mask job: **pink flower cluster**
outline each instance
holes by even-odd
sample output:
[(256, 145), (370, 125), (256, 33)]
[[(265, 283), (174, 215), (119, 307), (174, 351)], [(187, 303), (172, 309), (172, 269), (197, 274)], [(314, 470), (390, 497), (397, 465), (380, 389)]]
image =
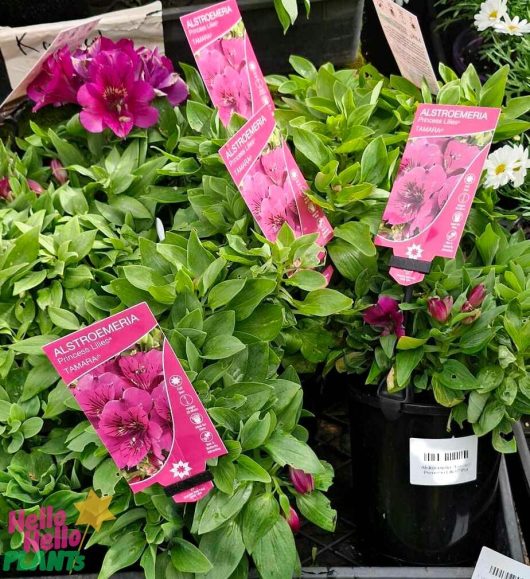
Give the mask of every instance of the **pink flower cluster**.
[(408, 143), (389, 201), (383, 216), (386, 225), (394, 226), (391, 239), (404, 240), (417, 235), (430, 225), (443, 208), (462, 174), (481, 151), (480, 147), (458, 138), (415, 138)]
[(235, 112), (248, 119), (252, 113), (249, 75), (246, 56), (246, 36), (234, 36), (230, 33), (223, 38), (217, 40), (199, 53), (197, 57), (197, 63), (209, 92), (213, 103), (219, 111), (219, 116), (224, 125), (228, 124), (233, 113)]
[(138, 468), (145, 475), (152, 475), (160, 468), (171, 447), (173, 437), (172, 432), (172, 418), (163, 378), (162, 351), (154, 349), (147, 352), (139, 352), (129, 355), (121, 355), (95, 369), (82, 377), (72, 389), (75, 398), (107, 448), (119, 468)]
[(283, 148), (284, 144), (262, 154), (254, 164), (241, 183), (242, 195), (264, 234), (269, 239), (274, 240), (283, 224), (287, 223), (297, 236), (302, 234), (301, 225), (297, 206), (288, 177)]
[(34, 112), (46, 105), (60, 106), (70, 102), (82, 106), (80, 121), (88, 131), (98, 133), (109, 127), (118, 137), (123, 138), (129, 134), (133, 127), (148, 128), (158, 121), (158, 111), (151, 103), (158, 96), (165, 96), (174, 107), (180, 104), (189, 96), (187, 86), (174, 69), (170, 60), (155, 50), (145, 48), (135, 49), (132, 40), (124, 39), (116, 43), (107, 38), (101, 37), (88, 49), (77, 50), (72, 54), (66, 46), (58, 50), (46, 60), (40, 73), (28, 88), (27, 94), (35, 103)]

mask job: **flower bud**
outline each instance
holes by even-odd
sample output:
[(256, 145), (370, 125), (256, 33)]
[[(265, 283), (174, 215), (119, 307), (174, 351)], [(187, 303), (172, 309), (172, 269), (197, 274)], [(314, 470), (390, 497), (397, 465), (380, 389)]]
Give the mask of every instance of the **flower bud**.
[(486, 290), (484, 284), (479, 284), (469, 292), (467, 303), (474, 309), (481, 306), (486, 296)]
[(434, 319), (441, 323), (445, 323), (450, 316), (453, 305), (453, 299), (451, 296), (447, 296), (442, 299), (437, 297), (429, 298), (427, 304), (429, 313)]
[(31, 179), (27, 179), (27, 183), (30, 189), (36, 193), (38, 195), (40, 195), (44, 190), (42, 186), (37, 182)]
[(0, 199), (9, 199), (11, 195), (11, 189), (9, 183), (9, 181), (7, 177), (2, 177), (4, 178), (0, 178)]
[(66, 170), (60, 161), (56, 159), (51, 159), (50, 166), (53, 177), (57, 180), (59, 184), (63, 184), (67, 182), (68, 178), (68, 175)]
[(304, 472), (303, 470), (297, 469), (290, 467), (289, 472), (290, 478), (293, 485), (296, 491), (301, 494), (311, 493), (314, 489), (314, 479), (312, 475)]
[(301, 528), (300, 519), (293, 507), (290, 507), (289, 514), (287, 518), (286, 519), (293, 533), (295, 533), (299, 532), (300, 528)]
[[(473, 312), (472, 314), (461, 320), (462, 324), (469, 325), (470, 325), (476, 321), (480, 316), (481, 315), (481, 311), (477, 309), (478, 310), (465, 310), (468, 312)], [(463, 309), (462, 307), (462, 311), (466, 311)]]

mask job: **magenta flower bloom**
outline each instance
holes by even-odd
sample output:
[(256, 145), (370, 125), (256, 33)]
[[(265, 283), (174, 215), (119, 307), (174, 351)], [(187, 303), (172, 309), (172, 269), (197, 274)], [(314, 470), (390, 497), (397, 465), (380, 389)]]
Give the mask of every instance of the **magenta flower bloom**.
[(252, 175), (247, 175), (243, 181), (241, 188), (245, 200), (252, 214), (258, 219), (261, 215), (261, 206), (263, 201), (269, 194), (270, 181), (261, 171), (257, 171)]
[(442, 299), (437, 297), (429, 298), (427, 304), (429, 313), (433, 318), (439, 322), (444, 323), (449, 319), (453, 305), (453, 299), (451, 296), (447, 296)]
[(123, 376), (140, 389), (150, 392), (158, 385), (162, 377), (163, 370), (162, 363), (162, 352), (158, 350), (154, 349), (147, 352), (141, 352), (128, 356), (123, 356), (119, 358), (118, 363)]
[(297, 513), (294, 509), (293, 507), (290, 507), (288, 518), (287, 516), (286, 519), (293, 533), (297, 533), (300, 531), (301, 525), (300, 519)]
[(314, 490), (314, 477), (310, 474), (306, 473), (302, 470), (289, 467), (289, 473), (291, 481), (296, 491), (301, 494), (309, 493)]
[(36, 103), (32, 110), (34, 113), (44, 106), (51, 104), (57, 107), (69, 103), (77, 103), (77, 93), (82, 81), (75, 73), (70, 52), (67, 46), (64, 46), (49, 57), (44, 63), (41, 71), (28, 87), (27, 92), (28, 97)]
[(141, 67), (141, 60), (136, 54), (124, 49), (117, 49), (112, 51), (100, 52), (93, 60), (89, 68), (90, 80), (80, 88), (77, 94), (78, 102), (83, 108), (80, 114), (80, 121), (88, 131), (98, 133), (109, 127), (118, 137), (125, 138), (135, 126), (147, 128), (155, 124), (158, 118), (158, 110), (150, 105), (155, 96), (155, 91), (150, 84), (140, 79)]
[(288, 202), (289, 199), (283, 189), (272, 184), (269, 188), (269, 196), (263, 199), (261, 206), (261, 218), (259, 222), (263, 232), (267, 238), (274, 240), (284, 223), (288, 223), (295, 232), (301, 228), (297, 212), (292, 208)]
[(235, 38), (221, 39), (221, 50), (229, 64), (231, 66), (238, 71), (246, 64), (246, 56), (245, 37), (237, 37)]
[(11, 189), (8, 178), (7, 177), (4, 177), (0, 178), (0, 199), (8, 200), (11, 196)]
[(61, 185), (67, 182), (68, 178), (68, 175), (66, 170), (62, 164), (58, 159), (52, 159), (50, 163), (51, 172), (53, 176)]
[(96, 428), (106, 403), (112, 400), (118, 400), (128, 385), (120, 376), (108, 372), (99, 375), (87, 374), (80, 378), (77, 384), (72, 391), (78, 403), (88, 418)]
[(101, 437), (119, 468), (134, 468), (151, 453), (161, 459), (160, 439), (162, 435), (162, 430), (159, 424), (149, 418), (149, 413), (153, 405), (153, 401), (148, 393), (138, 388), (128, 388), (124, 393), (121, 401), (111, 401), (106, 404), (100, 417), (99, 430)]
[(476, 146), (461, 142), (455, 139), (450, 141), (445, 150), (444, 155), (444, 168), (448, 174), (453, 174), (456, 172), (465, 170), (472, 162), (480, 152), (480, 148)]
[(440, 147), (426, 139), (422, 138), (418, 138), (408, 143), (406, 150), (406, 156), (403, 157), (400, 167), (400, 171), (409, 171), (416, 167), (422, 167), (429, 168), (435, 165), (441, 165), (443, 161), (443, 156)]
[(225, 57), (220, 51), (213, 48), (201, 52), (197, 57), (197, 61), (201, 71), (202, 76), (206, 86), (212, 90), (215, 79), (222, 74), (227, 64)]
[(234, 69), (230, 67), (226, 67), (224, 73), (216, 76), (212, 84), (212, 100), (218, 108), (220, 117), (224, 124), (228, 123), (233, 113), (237, 112), (237, 108), (240, 100), (241, 84), (241, 78), (238, 72)]
[(373, 305), (366, 309), (363, 316), (364, 322), (381, 330), (381, 335), (386, 335), (395, 334), (398, 338), (405, 335), (404, 322), (404, 317), (403, 312), (399, 309), (399, 305), (398, 301), (388, 296), (380, 296), (378, 300), (377, 304)]
[(276, 185), (283, 188), (287, 174), (287, 169), (284, 155), (282, 147), (278, 147), (261, 156), (261, 163), (265, 175)]
[(138, 51), (143, 63), (143, 79), (151, 85), (158, 96), (166, 96), (172, 106), (177, 106), (184, 102), (188, 97), (188, 89), (186, 84), (181, 78), (179, 74), (174, 71), (173, 65), (169, 58), (159, 53), (158, 48), (152, 49), (143, 48)]

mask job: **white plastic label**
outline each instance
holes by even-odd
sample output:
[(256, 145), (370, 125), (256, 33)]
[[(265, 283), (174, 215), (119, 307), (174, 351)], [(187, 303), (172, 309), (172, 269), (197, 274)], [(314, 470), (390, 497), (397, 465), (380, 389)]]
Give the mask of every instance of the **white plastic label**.
[(471, 579), (530, 579), (530, 567), (486, 547), (483, 547), (473, 574)]
[(410, 438), (410, 481), (411, 485), (434, 486), (454, 485), (474, 481), (477, 476), (477, 460), (478, 438), (474, 435), (464, 437), (441, 439)]

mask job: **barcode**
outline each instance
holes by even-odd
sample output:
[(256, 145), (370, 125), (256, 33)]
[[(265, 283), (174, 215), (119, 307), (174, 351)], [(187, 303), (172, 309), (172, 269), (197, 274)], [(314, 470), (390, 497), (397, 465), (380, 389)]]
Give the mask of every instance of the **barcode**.
[(499, 579), (525, 579), (520, 576), (515, 574), (508, 571), (492, 565), (489, 571), (490, 576)]
[(443, 462), (459, 460), (468, 459), (469, 455), (468, 450), (462, 450), (458, 451), (454, 451), (441, 453), (424, 453), (424, 462)]

